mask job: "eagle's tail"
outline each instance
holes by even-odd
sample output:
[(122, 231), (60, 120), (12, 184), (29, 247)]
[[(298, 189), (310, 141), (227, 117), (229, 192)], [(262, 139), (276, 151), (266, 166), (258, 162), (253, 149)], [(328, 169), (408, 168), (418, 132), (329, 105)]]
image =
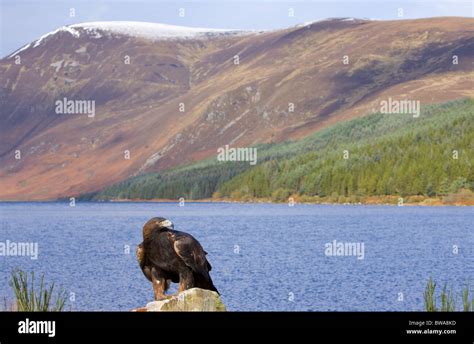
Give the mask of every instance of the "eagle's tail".
[(209, 274), (207, 272), (206, 276), (204, 276), (200, 274), (196, 276), (194, 276), (195, 278), (196, 287), (203, 289), (205, 289), (217, 292), (220, 295), (219, 291), (217, 289), (213, 283), (213, 282)]
[(214, 291), (218, 294), (220, 295), (219, 291), (217, 289), (213, 283), (211, 279), (209, 281), (209, 287), (208, 289), (212, 291)]

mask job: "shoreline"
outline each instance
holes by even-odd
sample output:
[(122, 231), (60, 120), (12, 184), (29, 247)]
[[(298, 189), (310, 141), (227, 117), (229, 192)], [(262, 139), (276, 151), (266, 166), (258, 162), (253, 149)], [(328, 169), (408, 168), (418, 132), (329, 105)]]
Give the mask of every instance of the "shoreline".
[[(290, 204), (290, 201), (295, 204), (312, 204), (335, 205), (380, 205), (403, 206), (474, 206), (474, 192), (466, 189), (461, 189), (458, 193), (450, 194), (446, 196), (432, 197), (419, 195), (402, 197), (398, 195), (370, 196), (328, 196), (324, 197), (300, 195), (291, 195), (284, 199), (277, 199), (269, 197), (264, 197), (260, 198), (250, 197), (233, 198), (229, 197), (216, 197), (194, 200), (187, 200), (183, 198), (184, 203), (188, 202), (199, 203), (228, 203), (251, 204)], [(181, 199), (168, 199), (164, 198), (148, 199), (124, 199), (114, 198), (116, 199), (103, 200), (107, 202), (132, 202), (169, 203), (179, 203)]]
[[(357, 202), (339, 201), (331, 200), (328, 198), (322, 198), (315, 200), (301, 199), (298, 197), (294, 197), (294, 205), (302, 204), (307, 205), (334, 205), (375, 206), (379, 205), (388, 206), (431, 206), (435, 207), (442, 206), (448, 206), (465, 207), (474, 206), (474, 199), (452, 200), (444, 200), (441, 198), (418, 198), (414, 200), (407, 197), (403, 202), (399, 204), (399, 196), (393, 196), (375, 197), (373, 196), (362, 199)], [(207, 199), (184, 200), (184, 203), (209, 203), (240, 204), (285, 204), (289, 205), (290, 201), (276, 201), (268, 198), (235, 199), (225, 198), (205, 198)], [(75, 203), (176, 203), (180, 203), (180, 199), (163, 199), (126, 199), (92, 200), (83, 200), (77, 199)], [(0, 200), (0, 203), (68, 203), (68, 200), (56, 199), (58, 200)]]
[[(307, 205), (374, 205), (397, 206), (458, 206), (462, 207), (467, 206), (474, 206), (474, 200), (455, 202), (449, 202), (437, 199), (428, 198), (418, 202), (404, 202), (399, 205), (397, 196), (397, 202), (388, 202), (381, 199), (357, 202), (341, 202), (324, 200), (318, 201), (300, 201), (296, 199), (294, 201), (294, 205), (302, 204)], [(260, 198), (246, 200), (219, 198), (207, 198), (209, 199), (186, 200), (183, 203), (211, 203), (242, 204), (289, 204), (289, 201), (275, 201), (270, 199)], [(98, 200), (92, 202), (124, 203), (178, 203), (181, 201), (174, 199), (112, 199), (110, 200)]]
[[(247, 196), (239, 197), (223, 197), (217, 193), (213, 195), (214, 197), (199, 199), (191, 199), (179, 198), (175, 199), (163, 198), (144, 199), (140, 198), (125, 199), (121, 198), (100, 199), (82, 198), (80, 195), (75, 197), (75, 203), (181, 203), (212, 203), (265, 204), (311, 204), (334, 205), (380, 205), (403, 206), (474, 206), (474, 192), (468, 189), (462, 189), (456, 193), (452, 193), (445, 196), (430, 197), (422, 195), (415, 195), (402, 197), (398, 195), (368, 196), (323, 196), (325, 197), (293, 194), (283, 198), (267, 197), (251, 197)], [(0, 203), (41, 203), (67, 203), (71, 200), (63, 197), (51, 200), (0, 200)]]

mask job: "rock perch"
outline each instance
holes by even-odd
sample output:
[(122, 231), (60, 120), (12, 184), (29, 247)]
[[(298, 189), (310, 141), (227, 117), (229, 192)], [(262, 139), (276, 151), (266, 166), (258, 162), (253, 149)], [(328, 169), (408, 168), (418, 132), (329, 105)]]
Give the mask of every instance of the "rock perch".
[(183, 311), (209, 311), (213, 312), (218, 311), (227, 311), (218, 293), (213, 291), (197, 288), (193, 288), (184, 291), (176, 295), (168, 296), (166, 299), (150, 302), (145, 307), (137, 309), (134, 311), (149, 312), (155, 312), (174, 311), (178, 312)]

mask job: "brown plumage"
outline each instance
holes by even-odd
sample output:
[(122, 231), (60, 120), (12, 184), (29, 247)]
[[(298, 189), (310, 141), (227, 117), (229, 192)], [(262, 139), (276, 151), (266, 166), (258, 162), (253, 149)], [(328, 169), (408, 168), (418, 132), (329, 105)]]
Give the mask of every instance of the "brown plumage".
[(212, 281), (209, 272), (212, 268), (206, 257), (206, 253), (199, 242), (192, 236), (186, 233), (174, 230), (171, 221), (160, 217), (156, 217), (149, 220), (143, 227), (143, 242), (137, 246), (137, 256), (139, 264), (145, 276), (152, 282), (154, 291), (155, 301), (165, 297), (165, 293), (171, 282), (179, 283), (179, 287), (178, 292), (195, 287), (211, 290), (218, 292)]

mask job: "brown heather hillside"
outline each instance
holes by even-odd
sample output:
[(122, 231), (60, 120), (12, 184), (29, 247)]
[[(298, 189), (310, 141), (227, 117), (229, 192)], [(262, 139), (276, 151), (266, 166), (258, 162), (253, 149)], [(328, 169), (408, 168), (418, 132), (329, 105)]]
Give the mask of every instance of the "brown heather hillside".
[[(152, 40), (116, 34), (97, 35), (77, 27), (80, 37), (74, 37), (64, 29), (47, 37), (36, 47), (32, 45), (19, 53), (21, 64), (17, 65), (14, 57), (0, 59), (0, 180), (0, 199), (41, 200), (72, 196), (98, 190), (136, 174), (175, 166), (215, 155), (217, 148), (227, 144), (241, 146), (300, 138), (325, 126), (378, 110), (380, 100), (389, 98), (421, 100), (422, 104), (435, 103), (474, 95), (474, 19), (453, 17), (397, 21), (329, 20), (284, 30), (238, 35), (220, 35), (203, 39), (182, 39)], [(56, 114), (54, 102), (63, 98), (96, 100), (96, 116)], [(15, 150), (21, 150), (22, 159), (14, 160)], [(124, 150), (130, 150), (131, 160), (124, 159)], [(459, 65), (452, 64), (453, 54), (459, 57)], [(295, 112), (288, 112), (288, 103), (294, 103)], [(240, 65), (233, 64), (234, 55), (239, 55)], [(185, 112), (178, 112), (180, 102), (185, 104)], [(344, 55), (349, 56), (349, 64), (343, 65)], [(124, 64), (125, 55), (130, 56), (130, 64)]]

